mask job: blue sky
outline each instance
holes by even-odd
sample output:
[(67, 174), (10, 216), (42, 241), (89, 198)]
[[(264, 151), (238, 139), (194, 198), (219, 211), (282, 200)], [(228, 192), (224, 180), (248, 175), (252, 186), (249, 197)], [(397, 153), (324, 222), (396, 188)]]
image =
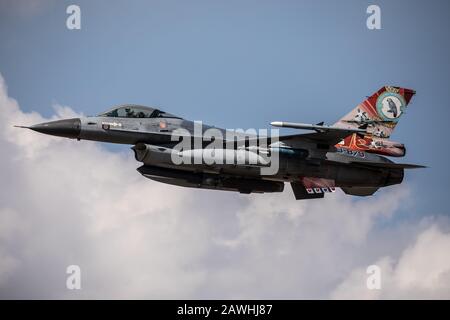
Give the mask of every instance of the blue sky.
[[(446, 213), (449, 175), (448, 162), (447, 122), (449, 118), (448, 97), (450, 78), (449, 1), (206, 1), (43, 1), (32, 6), (26, 1), (7, 1), (0, 3), (0, 71), (9, 87), (9, 95), (17, 99), (24, 111), (37, 111), (46, 116), (53, 114), (52, 103), (67, 105), (84, 114), (95, 114), (113, 105), (127, 102), (158, 106), (167, 111), (191, 119), (229, 128), (267, 128), (272, 120), (332, 123), (384, 84), (398, 85), (418, 90), (409, 109), (392, 138), (407, 145), (407, 156), (403, 161), (428, 165), (429, 169), (408, 171), (405, 181), (412, 187), (416, 201), (407, 211), (420, 215), (430, 212)], [(80, 31), (70, 31), (65, 27), (66, 7), (74, 2), (81, 7), (82, 27)], [(371, 31), (366, 28), (366, 8), (370, 3), (381, 6), (382, 30)]]

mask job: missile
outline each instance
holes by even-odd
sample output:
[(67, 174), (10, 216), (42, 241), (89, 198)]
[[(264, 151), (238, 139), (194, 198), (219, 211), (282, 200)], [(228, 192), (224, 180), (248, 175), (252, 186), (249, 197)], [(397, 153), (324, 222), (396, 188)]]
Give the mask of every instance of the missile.
[(292, 128), (297, 129), (314, 130), (319, 132), (336, 131), (349, 131), (357, 133), (367, 133), (366, 129), (343, 128), (324, 125), (321, 123), (315, 125), (313, 124), (309, 124), (299, 123), (287, 122), (275, 121), (270, 123), (272, 124), (270, 125), (277, 127)]

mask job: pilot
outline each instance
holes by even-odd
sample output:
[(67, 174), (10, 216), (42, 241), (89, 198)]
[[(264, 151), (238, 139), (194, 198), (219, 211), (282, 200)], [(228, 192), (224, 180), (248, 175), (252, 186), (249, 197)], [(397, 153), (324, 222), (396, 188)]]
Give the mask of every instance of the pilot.
[(125, 109), (126, 113), (126, 117), (129, 118), (135, 118), (136, 116), (134, 110), (130, 109), (132, 108), (127, 108)]

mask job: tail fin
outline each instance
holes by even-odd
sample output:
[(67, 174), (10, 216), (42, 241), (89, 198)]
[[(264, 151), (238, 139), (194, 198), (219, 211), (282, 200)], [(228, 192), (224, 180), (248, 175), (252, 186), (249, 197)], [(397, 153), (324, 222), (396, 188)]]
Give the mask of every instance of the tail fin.
[(366, 128), (370, 135), (380, 138), (389, 138), (394, 130), (397, 123), (404, 112), (412, 97), (416, 93), (414, 90), (397, 87), (385, 86), (369, 97), (349, 113), (333, 125), (337, 127), (354, 129), (361, 128)]

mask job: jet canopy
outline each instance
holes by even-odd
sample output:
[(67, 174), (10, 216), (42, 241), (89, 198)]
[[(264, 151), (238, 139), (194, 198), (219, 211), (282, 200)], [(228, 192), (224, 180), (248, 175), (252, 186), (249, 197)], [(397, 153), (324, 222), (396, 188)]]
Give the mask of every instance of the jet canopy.
[(98, 115), (102, 117), (108, 117), (131, 118), (180, 118), (171, 114), (165, 112), (154, 108), (144, 106), (136, 105), (120, 105)]

